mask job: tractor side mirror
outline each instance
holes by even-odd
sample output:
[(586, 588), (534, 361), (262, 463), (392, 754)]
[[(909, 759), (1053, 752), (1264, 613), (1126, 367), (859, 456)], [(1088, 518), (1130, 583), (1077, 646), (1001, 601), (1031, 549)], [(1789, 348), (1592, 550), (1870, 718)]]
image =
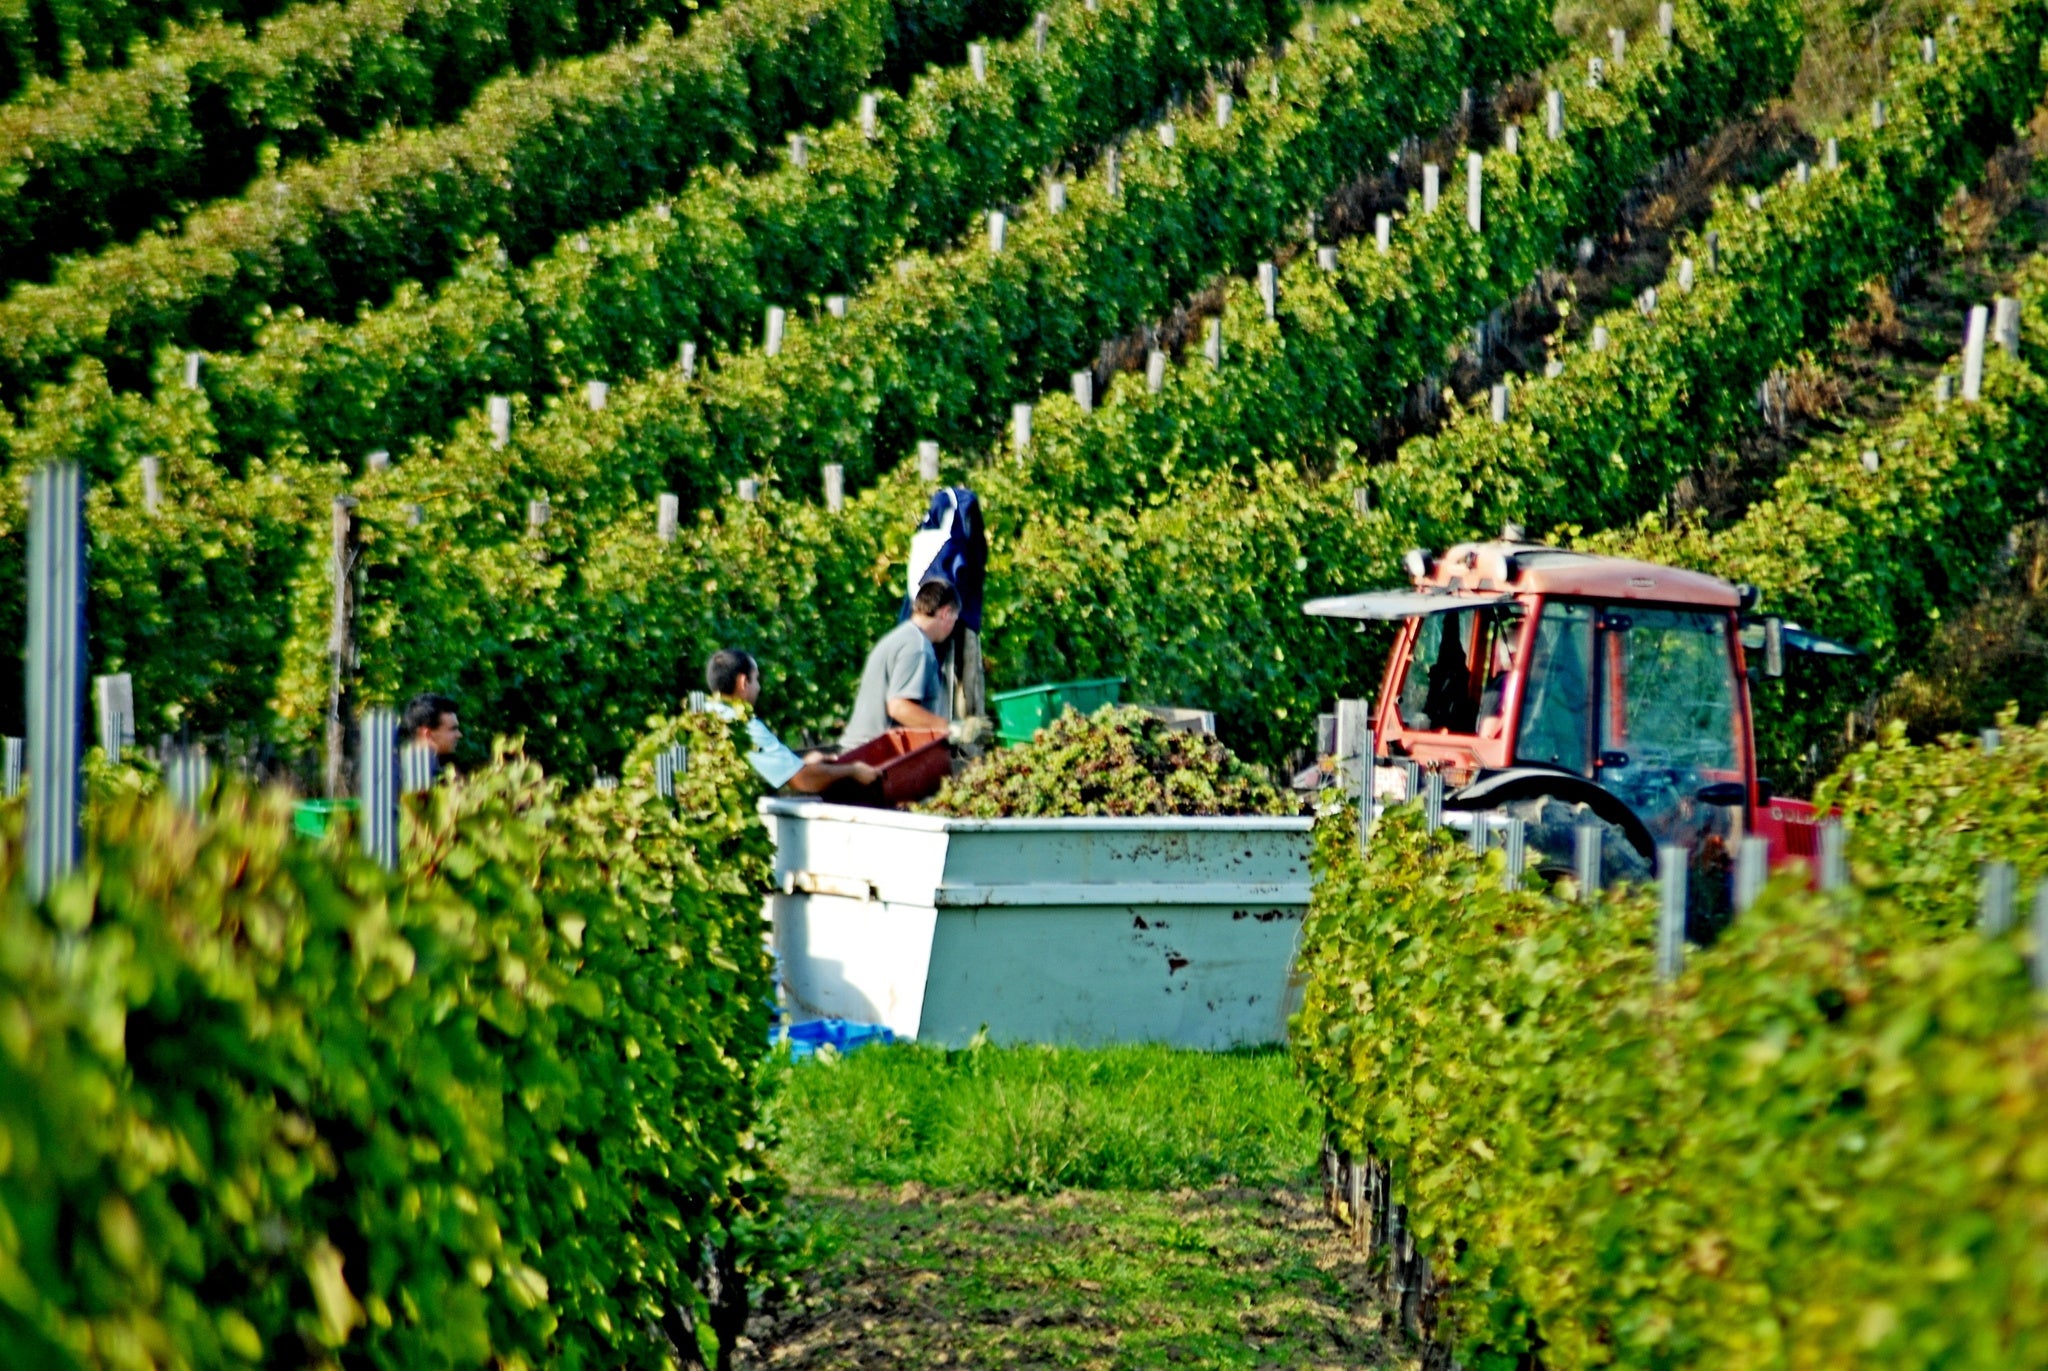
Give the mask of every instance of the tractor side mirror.
[(1764, 621), (1765, 634), (1764, 649), (1764, 674), (1771, 678), (1781, 678), (1784, 674), (1784, 653), (1785, 641), (1783, 620), (1777, 616), (1768, 616)]
[(1720, 807), (1735, 807), (1743, 805), (1746, 798), (1746, 787), (1739, 781), (1722, 781), (1706, 785), (1697, 792), (1696, 799), (1703, 804)]

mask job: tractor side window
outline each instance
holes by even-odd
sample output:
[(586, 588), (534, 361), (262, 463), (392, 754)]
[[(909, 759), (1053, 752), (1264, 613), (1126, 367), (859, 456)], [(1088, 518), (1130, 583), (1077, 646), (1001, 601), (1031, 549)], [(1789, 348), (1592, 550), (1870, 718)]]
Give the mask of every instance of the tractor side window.
[(1421, 620), (1399, 701), (1400, 721), (1409, 729), (1471, 733), (1476, 722), (1477, 698), (1473, 690), (1469, 655), (1475, 610), (1430, 614)]
[(1543, 605), (1532, 645), (1516, 754), (1519, 761), (1560, 767), (1583, 776), (1591, 774), (1589, 713), (1594, 611), (1588, 605), (1552, 601)]

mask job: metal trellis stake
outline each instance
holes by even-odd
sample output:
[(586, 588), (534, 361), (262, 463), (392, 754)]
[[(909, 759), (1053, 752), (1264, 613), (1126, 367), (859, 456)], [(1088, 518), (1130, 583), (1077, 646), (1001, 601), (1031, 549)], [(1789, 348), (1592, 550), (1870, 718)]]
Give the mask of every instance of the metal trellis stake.
[(365, 710), (361, 720), (360, 771), (360, 839), (364, 852), (387, 870), (397, 869), (397, 836), (396, 735), (399, 721), (396, 710), (381, 706)]
[(1683, 969), (1687, 898), (1688, 852), (1679, 845), (1661, 845), (1658, 850), (1659, 896), (1657, 975), (1661, 981), (1675, 980)]
[(38, 469), (31, 478), (28, 565), (28, 642), (25, 656), (29, 770), (36, 780), (27, 817), (27, 877), (30, 897), (39, 900), (76, 864), (78, 845), (80, 733), (84, 682), (84, 595), (81, 470), (75, 463), (53, 463)]

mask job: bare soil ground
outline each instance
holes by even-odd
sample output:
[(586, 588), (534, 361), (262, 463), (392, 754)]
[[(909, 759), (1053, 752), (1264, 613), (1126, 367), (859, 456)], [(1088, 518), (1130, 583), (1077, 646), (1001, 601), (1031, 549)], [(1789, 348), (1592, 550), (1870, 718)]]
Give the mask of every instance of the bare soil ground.
[(737, 1361), (739, 1367), (839, 1371), (855, 1368), (1042, 1367), (1416, 1368), (1419, 1352), (1383, 1328), (1384, 1308), (1370, 1292), (1367, 1262), (1325, 1216), (1317, 1195), (1292, 1187), (1135, 1192), (1067, 1191), (1047, 1198), (933, 1191), (913, 1182), (897, 1188), (829, 1188), (798, 1192), (794, 1212), (811, 1230), (814, 1253), (795, 1296), (754, 1319)]

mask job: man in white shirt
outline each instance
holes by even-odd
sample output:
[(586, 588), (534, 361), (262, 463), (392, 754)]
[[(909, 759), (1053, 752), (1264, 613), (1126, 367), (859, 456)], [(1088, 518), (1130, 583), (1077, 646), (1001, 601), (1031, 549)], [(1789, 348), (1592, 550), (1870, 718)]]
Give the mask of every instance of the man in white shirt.
[(707, 708), (727, 720), (737, 719), (744, 713), (752, 749), (747, 756), (750, 764), (772, 790), (788, 788), (799, 793), (816, 794), (840, 779), (851, 779), (863, 785), (873, 783), (881, 774), (868, 763), (833, 763), (815, 753), (800, 758), (751, 712), (760, 692), (760, 666), (751, 655), (739, 649), (723, 649), (713, 654), (706, 668), (706, 681), (712, 696)]
[(866, 660), (858, 693), (840, 744), (844, 751), (861, 745), (894, 728), (949, 730), (952, 709), (934, 645), (950, 637), (959, 618), (959, 598), (953, 586), (944, 580), (928, 580), (919, 587), (912, 601), (912, 615), (877, 641)]

